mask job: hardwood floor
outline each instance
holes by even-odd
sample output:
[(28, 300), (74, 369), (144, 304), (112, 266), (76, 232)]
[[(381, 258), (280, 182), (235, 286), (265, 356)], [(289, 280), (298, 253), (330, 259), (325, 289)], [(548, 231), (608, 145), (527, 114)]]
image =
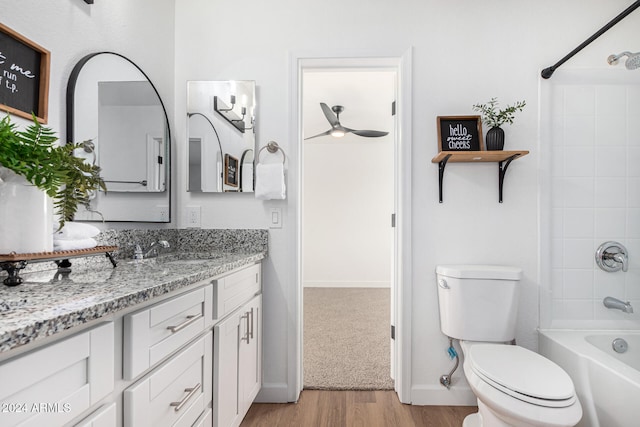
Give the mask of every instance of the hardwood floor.
[(460, 427), (465, 416), (477, 411), (477, 407), (447, 406), (413, 406), (400, 403), (394, 391), (339, 391), (303, 390), (298, 403), (282, 404), (253, 403), (240, 427), (424, 427)]

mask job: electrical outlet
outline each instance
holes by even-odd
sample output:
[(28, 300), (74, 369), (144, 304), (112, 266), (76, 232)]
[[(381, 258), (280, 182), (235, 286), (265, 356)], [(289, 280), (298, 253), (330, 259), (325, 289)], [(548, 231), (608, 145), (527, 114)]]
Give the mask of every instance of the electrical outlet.
[(158, 218), (159, 221), (165, 222), (169, 221), (169, 210), (168, 206), (164, 205), (160, 205), (156, 206), (156, 214)]
[(186, 218), (186, 228), (201, 228), (201, 206), (188, 206), (185, 208)]

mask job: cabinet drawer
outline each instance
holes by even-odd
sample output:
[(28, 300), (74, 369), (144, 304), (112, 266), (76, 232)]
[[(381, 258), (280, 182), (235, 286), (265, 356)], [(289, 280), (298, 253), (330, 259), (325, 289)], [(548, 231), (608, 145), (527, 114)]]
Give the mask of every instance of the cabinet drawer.
[(78, 416), (111, 392), (114, 387), (114, 323), (109, 322), (87, 331), (82, 332), (58, 342), (54, 343), (7, 361), (0, 365), (0, 401), (2, 405), (0, 416), (0, 426), (60, 426)]
[(210, 322), (212, 293), (212, 286), (210, 285), (184, 294), (124, 317), (123, 370), (124, 379), (129, 380), (133, 379), (183, 346), (201, 333)]
[(259, 263), (219, 279), (213, 282), (213, 319), (221, 319), (260, 292), (261, 286), (261, 271), (260, 264)]
[(124, 427), (135, 427), (192, 426), (207, 409), (212, 396), (212, 359), (211, 355), (212, 339), (212, 332), (209, 332), (153, 371), (147, 376), (124, 391)]

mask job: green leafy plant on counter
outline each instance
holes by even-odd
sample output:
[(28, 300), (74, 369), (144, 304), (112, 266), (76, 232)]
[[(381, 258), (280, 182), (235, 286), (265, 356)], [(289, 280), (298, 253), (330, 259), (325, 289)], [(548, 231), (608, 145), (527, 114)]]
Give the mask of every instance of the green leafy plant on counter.
[(79, 205), (89, 208), (90, 196), (99, 189), (106, 191), (106, 186), (100, 175), (101, 170), (99, 166), (87, 163), (81, 158), (74, 156), (74, 150), (82, 147), (82, 143), (68, 143), (62, 146), (54, 145), (58, 139), (50, 128), (41, 125), (34, 115), (32, 124), (22, 131), (18, 130), (8, 114), (0, 122), (0, 165), (23, 177), (29, 182), (43, 191), (54, 200), (55, 213), (59, 216), (59, 229), (63, 226), (65, 222), (73, 219)]
[(489, 128), (498, 127), (506, 123), (511, 124), (513, 123), (515, 117), (515, 113), (522, 110), (526, 105), (526, 101), (520, 101), (503, 109), (498, 109), (498, 100), (494, 96), (489, 102), (482, 104), (477, 104), (473, 105), (473, 110), (480, 112), (482, 120)]

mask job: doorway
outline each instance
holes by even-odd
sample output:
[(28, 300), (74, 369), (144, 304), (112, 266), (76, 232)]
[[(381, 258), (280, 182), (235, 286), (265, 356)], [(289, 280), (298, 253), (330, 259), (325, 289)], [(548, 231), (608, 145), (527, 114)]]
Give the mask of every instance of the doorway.
[[(397, 70), (376, 68), (305, 69), (302, 75), (302, 117), (303, 131), (301, 177), (301, 249), (304, 320), (303, 352), (304, 388), (339, 390), (343, 389), (374, 390), (393, 389), (390, 333), (394, 290), (394, 269), (392, 216), (394, 212), (394, 182), (395, 104), (397, 81)], [(329, 120), (336, 118), (342, 126), (357, 131), (335, 137), (325, 133), (332, 128)]]
[(292, 207), (291, 218), (294, 223), (288, 238), (295, 255), (294, 267), (291, 271), (291, 281), (294, 285), (290, 287), (287, 296), (291, 321), (288, 336), (288, 375), (291, 380), (287, 382), (287, 401), (297, 401), (303, 386), (303, 344), (302, 269), (301, 242), (302, 238), (301, 217), (302, 204), (301, 185), (303, 145), (302, 104), (302, 74), (307, 69), (342, 69), (349, 68), (372, 69), (391, 69), (397, 72), (396, 123), (394, 150), (395, 226), (392, 230), (394, 238), (394, 291), (392, 313), (392, 327), (395, 338), (392, 342), (392, 365), (395, 369), (395, 389), (401, 402), (407, 404), (411, 403), (411, 339), (412, 331), (411, 318), (412, 296), (411, 281), (412, 261), (411, 250), (412, 216), (411, 200), (412, 188), (412, 49), (374, 49), (370, 50), (349, 50), (325, 52), (321, 54), (292, 53), (290, 57), (290, 119), (292, 123), (290, 137), (295, 143), (290, 145), (291, 158), (295, 159), (294, 167), (289, 170), (290, 198)]

